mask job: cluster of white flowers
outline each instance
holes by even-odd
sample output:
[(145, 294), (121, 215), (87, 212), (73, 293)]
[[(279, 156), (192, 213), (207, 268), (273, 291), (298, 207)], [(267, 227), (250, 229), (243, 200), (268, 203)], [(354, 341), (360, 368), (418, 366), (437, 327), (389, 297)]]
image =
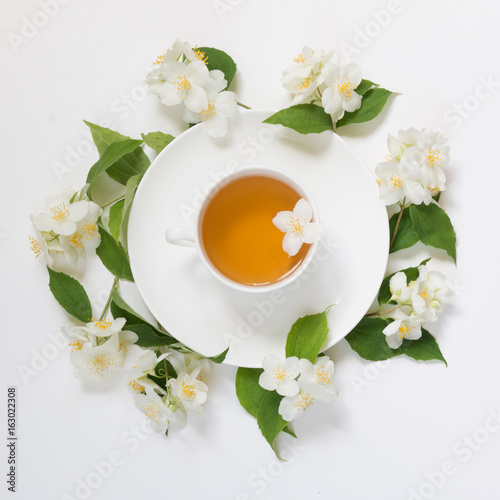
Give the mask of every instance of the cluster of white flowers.
[(145, 80), (146, 86), (158, 95), (162, 103), (168, 106), (183, 105), (183, 118), (187, 123), (194, 124), (201, 122), (210, 136), (215, 137), (223, 137), (227, 132), (227, 119), (237, 111), (237, 104), (236, 95), (232, 92), (223, 90), (228, 86), (222, 70), (208, 70), (205, 54), (195, 48), (194, 51), (188, 43), (176, 40), (171, 48), (166, 51), (156, 62), (159, 66), (147, 74)]
[(137, 335), (133, 332), (121, 330), (127, 321), (123, 318), (118, 318), (114, 320), (103, 319), (91, 321), (84, 326), (63, 327), (62, 331), (66, 338), (70, 341), (69, 345), (71, 349), (70, 359), (75, 369), (75, 376), (83, 380), (93, 382), (108, 382), (115, 377), (119, 369), (123, 367), (126, 356), (130, 346), (138, 340)]
[(321, 103), (326, 113), (330, 114), (334, 123), (342, 117), (346, 111), (353, 112), (361, 107), (362, 96), (355, 92), (362, 79), (361, 70), (357, 64), (342, 65), (340, 53), (334, 50), (329, 51), (317, 50), (307, 47), (303, 47), (302, 51), (294, 60), (294, 64), (284, 70), (281, 80), (282, 85), (293, 95), (292, 104), (313, 103)]
[(334, 371), (334, 364), (327, 355), (318, 358), (314, 365), (309, 360), (290, 357), (283, 360), (275, 355), (269, 355), (264, 358), (263, 365), (264, 370), (259, 379), (260, 386), (269, 391), (275, 390), (284, 397), (281, 401), (278, 411), (285, 421), (291, 421), (295, 419), (316, 401), (329, 402), (338, 397), (338, 390), (332, 382)]
[(379, 313), (383, 317), (394, 319), (383, 331), (389, 347), (395, 349), (401, 346), (403, 339), (417, 340), (422, 336), (421, 328), (427, 322), (433, 322), (437, 319), (438, 313), (442, 310), (443, 304), (450, 302), (456, 296), (447, 283), (444, 275), (438, 271), (430, 271), (425, 264), (418, 268), (419, 274), (418, 279), (407, 284), (407, 278), (405, 272), (398, 272), (390, 280), (391, 301), (396, 304), (385, 304)]
[[(150, 350), (143, 350), (135, 365), (129, 373), (127, 378), (129, 389), (133, 394), (137, 408), (145, 414), (150, 422), (153, 429), (164, 434), (169, 427), (181, 428), (186, 424), (188, 411), (200, 414), (203, 410), (203, 405), (206, 401), (208, 388), (206, 384), (210, 368), (209, 361), (190, 354), (186, 355), (172, 351), (167, 352), (157, 357), (156, 353)], [(153, 381), (149, 376), (156, 376), (155, 369), (157, 365), (168, 359), (178, 377), (168, 379), (165, 390)]]
[(426, 129), (418, 130), (414, 128), (406, 130), (400, 130), (397, 137), (389, 135), (387, 143), (390, 154), (387, 161), (378, 164), (375, 171), (380, 188), (380, 200), (387, 206), (399, 203), (408, 202), (418, 205), (422, 203), (428, 204), (432, 201), (432, 197), (445, 189), (446, 178), (443, 169), (449, 161), (449, 146), (445, 144), (448, 138), (441, 131)]
[(60, 264), (66, 264), (73, 267), (86, 256), (86, 252), (97, 248), (101, 242), (97, 222), (102, 212), (101, 208), (86, 197), (87, 185), (78, 193), (65, 192), (58, 196), (50, 198), (46, 201), (46, 212), (31, 217), (35, 232), (35, 237), (31, 236), (29, 238), (31, 249), (37, 257), (43, 254), (49, 267), (56, 267)]

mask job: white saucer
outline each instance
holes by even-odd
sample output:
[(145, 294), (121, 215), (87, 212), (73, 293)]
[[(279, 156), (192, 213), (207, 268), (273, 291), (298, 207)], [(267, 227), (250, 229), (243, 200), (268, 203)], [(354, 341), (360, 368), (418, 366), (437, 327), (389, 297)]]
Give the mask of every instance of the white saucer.
[[(214, 356), (231, 346), (225, 362), (236, 366), (260, 367), (264, 356), (271, 353), (283, 356), (287, 333), (294, 322), (301, 316), (320, 312), (335, 303), (328, 315), (330, 332), (324, 348), (331, 347), (353, 329), (370, 307), (379, 289), (387, 264), (389, 236), (387, 212), (380, 202), (375, 178), (354, 151), (337, 134), (327, 133), (302, 136), (286, 129), (261, 123), (272, 113), (257, 111), (244, 111), (231, 120), (229, 133), (224, 139), (215, 141), (198, 125), (185, 132), (162, 151), (147, 171), (137, 191), (130, 215), (128, 230), (128, 246), (133, 274), (140, 293), (154, 316), (177, 339), (192, 349), (207, 356)], [(298, 180), (311, 195), (317, 206), (321, 222), (327, 233), (314, 262), (297, 281), (280, 291), (269, 294), (248, 294), (232, 290), (217, 281), (201, 262), (194, 248), (180, 247), (166, 243), (164, 236), (166, 227), (191, 225), (204, 193), (217, 178), (230, 170), (254, 165), (272, 167)]]

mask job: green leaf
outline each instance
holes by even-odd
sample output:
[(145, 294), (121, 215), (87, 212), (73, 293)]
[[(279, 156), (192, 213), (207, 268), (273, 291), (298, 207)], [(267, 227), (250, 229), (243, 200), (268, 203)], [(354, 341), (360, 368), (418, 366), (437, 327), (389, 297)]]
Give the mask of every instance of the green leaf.
[(266, 119), (263, 123), (278, 124), (292, 129), (302, 134), (319, 133), (326, 131), (333, 131), (333, 123), (330, 115), (326, 113), (322, 107), (312, 104), (299, 104), (279, 111)]
[(225, 90), (229, 87), (235, 75), (237, 67), (235, 62), (228, 54), (221, 50), (215, 48), (205, 47), (198, 47), (196, 50), (204, 53), (206, 57), (205, 61), (209, 70), (219, 70), (223, 72), (227, 83)]
[(146, 134), (141, 134), (142, 138), (147, 146), (159, 153), (175, 138), (169, 134), (165, 134), (159, 131), (157, 132), (153, 132)]
[(360, 322), (345, 338), (353, 350), (359, 354), (362, 358), (373, 361), (379, 361), (389, 359), (404, 354), (416, 360), (438, 360), (446, 362), (434, 337), (426, 330), (422, 328), (422, 338), (415, 340), (403, 339), (402, 345), (397, 349), (390, 348), (387, 344), (386, 337), (383, 330), (391, 321), (380, 318), (368, 318), (364, 317)]
[(126, 185), (124, 206), (123, 209), (123, 218), (125, 218), (128, 213), (133, 200), (135, 196), (136, 191), (142, 179), (142, 175), (137, 175), (130, 178)]
[(137, 334), (139, 338), (136, 344), (142, 347), (154, 347), (158, 346), (169, 345), (177, 343), (177, 340), (170, 336), (162, 333), (148, 324), (133, 324), (131, 325), (127, 324), (127, 326), (123, 328), (128, 331), (131, 331)]
[(99, 126), (90, 122), (84, 120), (84, 122), (89, 128), (91, 132), (94, 143), (97, 149), (100, 157), (111, 143), (127, 140), (131, 140), (131, 138), (123, 135), (117, 132), (107, 128)]
[(366, 91), (362, 99), (361, 107), (357, 110), (353, 112), (346, 112), (342, 118), (338, 121), (336, 126), (337, 128), (351, 124), (367, 122), (373, 119), (381, 112), (392, 92), (382, 88), (373, 88)]
[[(416, 244), (419, 240), (419, 236), (415, 233), (412, 220), (408, 210), (404, 209), (395, 239), (393, 245), (390, 250), (391, 253), (408, 248)], [(392, 239), (398, 218), (400, 214), (396, 213), (391, 218), (389, 222), (390, 229), (389, 233)]]
[(227, 349), (217, 356), (209, 357), (207, 359), (213, 362), (218, 364), (222, 363), (225, 359), (229, 350), (229, 346)]
[(388, 303), (391, 299), (392, 294), (390, 291), (390, 286), (389, 286), (391, 278), (398, 272), (404, 272), (407, 278), (407, 283), (412, 281), (416, 281), (419, 275), (418, 267), (426, 264), (430, 259), (430, 258), (424, 260), (416, 267), (410, 267), (393, 273), (385, 277), (380, 287), (377, 299), (380, 305)]
[(87, 323), (92, 320), (92, 308), (87, 293), (81, 284), (75, 279), (62, 272), (57, 272), (47, 267), (49, 274), (49, 287), (53, 295), (60, 305), (71, 315), (82, 322)]
[(98, 176), (115, 164), (118, 160), (128, 153), (130, 153), (143, 143), (142, 141), (129, 139), (110, 144), (103, 153), (97, 162), (93, 165), (89, 171), (86, 182), (92, 184)]
[(381, 318), (368, 318), (364, 317), (358, 324), (345, 338), (353, 350), (364, 359), (375, 361), (385, 360), (397, 356), (399, 352), (390, 348), (387, 343), (386, 337), (382, 332), (389, 322)]
[(274, 391), (267, 391), (259, 385), (259, 379), (263, 369), (245, 368), (240, 367), (237, 372), (235, 384), (236, 384), (236, 393), (239, 401), (243, 408), (251, 415), (255, 417), (263, 435), (273, 449), (276, 438), (282, 430), (295, 437), (297, 436), (287, 427), (288, 423), (278, 413), (279, 404), (283, 398)]
[(379, 85), (365, 79), (363, 79), (355, 90), (357, 94), (362, 95), (363, 95), (369, 90), (373, 87), (378, 87)]
[(286, 346), (286, 357), (296, 356), (300, 359), (304, 358), (309, 360), (314, 364), (321, 349), (328, 335), (328, 325), (325, 311), (320, 313), (303, 317), (297, 320), (293, 325), (287, 337)]
[(421, 360), (425, 361), (434, 360), (438, 360), (443, 362), (447, 365), (446, 361), (442, 354), (436, 339), (426, 330), (422, 328), (422, 337), (417, 340), (403, 340), (403, 344), (399, 349), (402, 353), (416, 360)]
[(110, 306), (111, 312), (114, 318), (122, 317), (126, 319), (127, 324), (143, 324), (151, 326), (148, 322), (133, 310), (128, 304), (121, 296), (116, 288), (112, 291), (112, 298)]
[(263, 398), (269, 391), (263, 388), (259, 384), (260, 375), (263, 373), (263, 369), (249, 368), (240, 367), (237, 371), (235, 382), (236, 388), (236, 393), (241, 406), (251, 415), (257, 419), (258, 409)]
[(277, 437), (288, 424), (288, 422), (284, 420), (278, 412), (279, 406), (283, 397), (274, 391), (267, 391), (262, 400), (259, 406), (257, 416), (257, 422), (264, 437), (276, 453), (274, 446), (275, 441)]
[[(140, 146), (126, 154), (107, 169), (108, 175), (121, 184), (125, 185), (129, 178), (134, 175), (144, 174), (150, 164), (149, 159)], [(90, 129), (94, 143), (98, 150), (99, 155), (102, 156), (108, 147), (113, 143), (132, 139), (115, 131), (84, 121)]]
[(432, 203), (431, 204), (411, 205), (408, 208), (413, 224), (414, 230), (420, 240), (426, 245), (445, 250), (456, 264), (456, 235), (452, 224), (446, 212), (436, 204)]
[(126, 185), (129, 179), (137, 175), (141, 176), (146, 172), (150, 165), (150, 160), (140, 146), (132, 152), (126, 155), (109, 168), (106, 171), (109, 176), (121, 184)]
[(123, 214), (124, 200), (122, 199), (114, 204), (110, 207), (109, 216), (108, 226), (111, 234), (117, 242), (119, 241), (121, 225), (122, 221)]
[(99, 246), (96, 250), (97, 254), (106, 268), (114, 275), (121, 279), (125, 279), (133, 282), (134, 280), (130, 266), (128, 256), (121, 245), (99, 224), (99, 230), (101, 237), (101, 242)]

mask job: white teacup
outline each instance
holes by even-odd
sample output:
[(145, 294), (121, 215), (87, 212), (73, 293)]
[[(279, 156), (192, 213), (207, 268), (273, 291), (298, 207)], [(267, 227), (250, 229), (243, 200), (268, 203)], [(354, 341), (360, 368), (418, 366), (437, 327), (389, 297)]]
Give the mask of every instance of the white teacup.
[[(165, 236), (168, 243), (188, 247), (196, 248), (199, 257), (211, 274), (222, 283), (229, 287), (238, 291), (260, 293), (274, 291), (288, 285), (299, 277), (311, 262), (318, 246), (318, 242), (310, 244), (306, 254), (302, 261), (291, 272), (281, 279), (270, 283), (249, 285), (235, 281), (224, 274), (212, 263), (205, 250), (202, 237), (202, 228), (204, 215), (208, 205), (215, 195), (225, 186), (232, 181), (246, 177), (255, 176), (265, 176), (279, 180), (289, 186), (311, 205), (313, 214), (312, 221), (319, 222), (317, 209), (311, 197), (300, 183), (279, 171), (266, 167), (248, 167), (226, 175), (213, 184), (208, 190), (192, 226), (170, 227), (166, 229)], [(291, 212), (294, 207), (288, 207)]]

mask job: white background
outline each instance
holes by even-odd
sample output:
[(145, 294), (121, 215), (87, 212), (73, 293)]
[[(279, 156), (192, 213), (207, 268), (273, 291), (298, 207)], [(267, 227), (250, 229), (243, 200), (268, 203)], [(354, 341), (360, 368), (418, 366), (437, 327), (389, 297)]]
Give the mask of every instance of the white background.
[[(497, 157), (500, 71), (497, 58), (499, 7), (493, 0), (336, 1), (235, 0), (178, 2), (154, 0), (72, 0), (46, 1), (47, 15), (40, 0), (2, 0), (1, 12), (2, 174), (0, 224), (2, 338), (0, 435), (5, 435), (7, 386), (18, 386), (18, 471), (16, 499), (205, 498), (212, 500), (297, 498), (380, 499), (497, 499), (499, 490), (498, 457), (500, 449), (499, 397), (499, 252), (497, 191), (500, 177)], [(331, 405), (316, 405), (295, 424), (298, 442), (285, 435), (277, 441), (286, 463), (277, 461), (254, 421), (239, 405), (234, 390), (235, 367), (214, 366), (204, 416), (190, 416), (188, 427), (167, 439), (157, 434), (131, 437), (143, 420), (122, 384), (91, 391), (74, 378), (66, 347), (58, 347), (55, 339), (60, 326), (70, 322), (49, 293), (44, 263), (34, 259), (28, 247), (29, 214), (42, 212), (44, 199), (68, 185), (78, 189), (98, 154), (88, 146), (88, 134), (82, 118), (96, 123), (108, 119), (112, 128), (136, 138), (143, 132), (159, 130), (178, 136), (184, 125), (140, 86), (153, 61), (178, 37), (194, 44), (217, 47), (228, 52), (239, 65), (234, 87), (240, 101), (259, 109), (278, 110), (290, 102), (278, 79), (304, 45), (326, 49), (343, 44), (351, 60), (360, 64), (365, 77), (400, 93), (374, 122), (340, 131), (372, 169), (386, 154), (386, 135), (411, 126), (441, 128), (449, 134), (452, 160), (447, 170), (448, 184), (441, 203), (453, 221), (458, 235), (458, 270), (442, 252), (428, 252), (422, 246), (391, 258), (390, 270), (417, 264), (430, 253), (433, 267), (445, 272), (462, 293), (431, 328), (450, 366), (438, 362), (418, 363), (405, 357), (381, 365), (362, 361), (343, 341), (327, 352), (337, 364), (336, 381), (343, 395)], [(111, 280), (94, 260), (85, 280), (95, 306), (101, 307)], [(1, 498), (7, 498), (7, 447), (0, 445)], [(94, 465), (114, 459), (116, 465), (97, 476)], [(92, 490), (80, 486), (90, 480)]]

